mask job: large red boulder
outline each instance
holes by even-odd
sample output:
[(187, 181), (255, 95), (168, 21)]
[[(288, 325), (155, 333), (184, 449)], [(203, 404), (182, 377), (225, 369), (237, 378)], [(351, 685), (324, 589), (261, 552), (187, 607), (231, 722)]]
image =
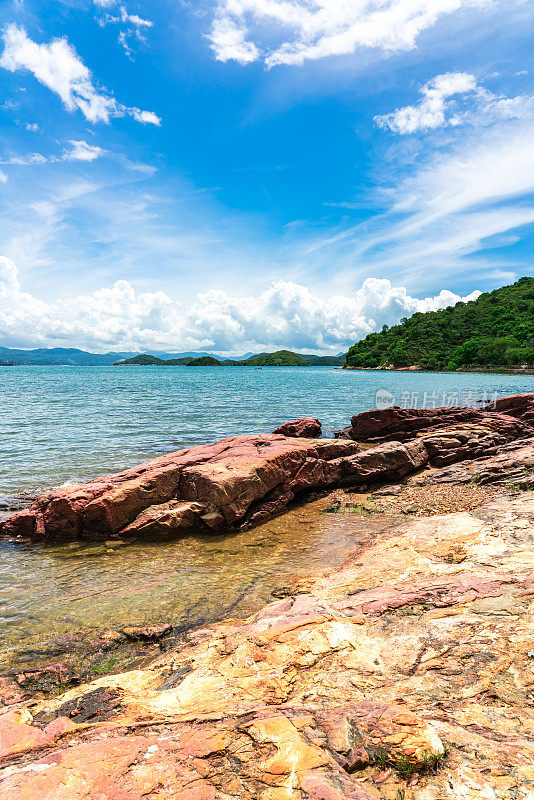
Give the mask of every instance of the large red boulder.
[(495, 419), (506, 432), (519, 418), (524, 424), (523, 431), (528, 435), (534, 410), (534, 394), (520, 394), (498, 399), (493, 403), (480, 408), (460, 407), (441, 407), (429, 409), (403, 408), (396, 406), (363, 412), (352, 417), (350, 427), (337, 432), (334, 436), (362, 442), (406, 441), (415, 437), (422, 431), (472, 423), (484, 423)]
[(523, 419), (526, 417), (529, 419), (534, 419), (534, 393), (524, 393), (515, 395), (499, 398), (483, 407), (483, 410), (490, 411), (500, 412), (505, 414)]
[[(330, 440), (272, 434), (232, 437), (213, 444), (195, 447), (162, 456), (120, 473), (102, 476), (84, 484), (62, 487), (39, 497), (30, 507), (0, 522), (0, 535), (32, 540), (102, 539), (140, 535), (167, 537), (193, 532), (217, 532), (250, 526), (284, 510), (301, 493), (337, 486), (360, 486), (399, 478), (414, 472), (426, 465), (443, 466), (469, 458), (479, 458), (495, 453), (509, 442), (534, 436), (534, 428), (526, 419), (527, 410), (521, 419), (501, 412), (460, 408), (427, 410), (387, 408), (353, 416), (349, 437)], [(289, 423), (301, 432), (308, 424), (320, 427), (318, 420), (304, 419)], [(529, 399), (513, 404), (513, 398), (506, 398), (511, 409), (529, 409)], [(357, 440), (370, 440), (381, 445), (361, 452)]]
[(0, 522), (0, 534), (36, 540), (45, 538), (54, 540), (99, 539), (117, 536), (147, 535), (161, 537), (196, 531), (208, 532), (241, 527), (254, 519), (283, 510), (299, 492), (330, 486), (337, 480), (338, 468), (330, 463), (359, 452), (358, 444), (349, 441), (296, 439), (272, 434), (268, 435), (231, 437), (214, 444), (189, 448), (154, 459), (127, 471), (98, 478), (85, 484), (61, 487), (38, 498), (31, 507)]
[(320, 421), (315, 418), (305, 417), (296, 420), (285, 422), (274, 431), (275, 434), (280, 434), (288, 437), (297, 438), (317, 438), (321, 436), (322, 429)]
[(484, 414), (476, 409), (465, 408), (407, 409), (395, 406), (382, 409), (375, 409), (352, 416), (350, 430), (350, 438), (361, 442), (374, 441), (403, 440), (413, 438), (420, 431), (433, 427), (480, 420)]

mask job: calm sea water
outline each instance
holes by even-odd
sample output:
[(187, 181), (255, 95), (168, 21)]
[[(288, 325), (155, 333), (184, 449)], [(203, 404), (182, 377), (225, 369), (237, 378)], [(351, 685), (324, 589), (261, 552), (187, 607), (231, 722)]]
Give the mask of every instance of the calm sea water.
[[(473, 402), (484, 397), (533, 390), (533, 377), (420, 373), (383, 373), (322, 368), (114, 368), (0, 367), (0, 493), (8, 504), (22, 494), (128, 467), (147, 457), (234, 434), (272, 431), (281, 422), (308, 414), (322, 420), (325, 434), (346, 425), (353, 414), (374, 407), (377, 389), (391, 391), (397, 401), (422, 404), (425, 391), (429, 402), (439, 402), (443, 397)], [(336, 519), (319, 513), (316, 502), (253, 530), (229, 536), (191, 536), (170, 542), (132, 542), (111, 550), (102, 544), (80, 543), (46, 546), (0, 541), (0, 669), (26, 662), (30, 650), (53, 634), (76, 631), (82, 627), (102, 627), (165, 620), (181, 626), (200, 624), (228, 615), (244, 617), (268, 602), (273, 588), (300, 574), (316, 575), (341, 563), (357, 548), (361, 533), (358, 520)]]
[(325, 435), (348, 424), (352, 414), (375, 407), (376, 390), (383, 388), (391, 392), (399, 403), (407, 400), (422, 405), (426, 391), (428, 403), (434, 395), (439, 406), (444, 394), (473, 399), (496, 392), (500, 395), (532, 390), (534, 376), (520, 376), (352, 371), (327, 368), (281, 368), (99, 367), (27, 367), (0, 368), (0, 504), (26, 490), (31, 492), (134, 465), (136, 461), (190, 445), (214, 441), (230, 435), (271, 431), (282, 422), (301, 416), (313, 416), (321, 419)]

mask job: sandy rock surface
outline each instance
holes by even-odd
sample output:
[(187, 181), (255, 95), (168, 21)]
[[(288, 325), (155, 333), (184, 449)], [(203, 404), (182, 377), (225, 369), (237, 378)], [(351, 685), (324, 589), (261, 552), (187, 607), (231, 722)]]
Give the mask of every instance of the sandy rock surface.
[(147, 668), (101, 678), (44, 701), (21, 700), (5, 707), (0, 718), (1, 796), (7, 800), (142, 800), (205, 800), (210, 799), (313, 800), (444, 800), (448, 798), (480, 798), (530, 800), (534, 795), (534, 693), (532, 621), (534, 594), (534, 492), (497, 496), (472, 511), (395, 520), (364, 541), (359, 552), (343, 568), (301, 589), (302, 593), (273, 602), (249, 620), (219, 624), (189, 632), (177, 648), (162, 655)]

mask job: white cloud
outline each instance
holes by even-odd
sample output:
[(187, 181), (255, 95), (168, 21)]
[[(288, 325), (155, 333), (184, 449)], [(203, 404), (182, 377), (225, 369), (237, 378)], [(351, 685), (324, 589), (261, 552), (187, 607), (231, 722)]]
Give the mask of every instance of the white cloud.
[(422, 98), (418, 105), (408, 105), (389, 114), (374, 117), (375, 122), (381, 127), (387, 127), (396, 133), (405, 134), (427, 129), (431, 129), (443, 126), (447, 123), (452, 124), (453, 116), (446, 120), (445, 113), (449, 105), (446, 101), (458, 94), (462, 95), (473, 92), (477, 89), (477, 82), (475, 77), (467, 73), (455, 72), (437, 76), (423, 86), (420, 90)]
[(149, 20), (142, 18), (137, 15), (133, 14), (129, 14), (124, 6), (121, 6), (120, 11), (121, 21), (132, 24), (135, 28), (149, 28), (153, 26), (153, 22)]
[(146, 124), (153, 124), (157, 126), (161, 126), (161, 118), (157, 116), (154, 112), (148, 111), (143, 111), (137, 108), (131, 108), (130, 110), (133, 117), (139, 122)]
[(21, 156), (14, 156), (0, 162), (4, 165), (27, 166), (68, 161), (92, 161), (100, 157), (106, 153), (105, 150), (97, 146), (89, 144), (84, 140), (69, 140), (70, 148), (64, 150), (61, 155), (44, 156), (39, 153), (31, 153)]
[(65, 152), (63, 156), (64, 160), (92, 161), (98, 158), (106, 152), (103, 149), (97, 146), (91, 145), (83, 140), (70, 140), (71, 149)]
[(199, 294), (189, 309), (184, 309), (162, 291), (137, 293), (130, 283), (123, 280), (89, 295), (73, 297), (53, 303), (46, 303), (21, 289), (15, 264), (8, 258), (0, 257), (0, 340), (3, 344), (24, 346), (68, 344), (99, 349), (115, 348), (134, 349), (208, 349), (231, 352), (245, 348), (282, 347), (337, 352), (373, 330), (417, 311), (433, 310), (478, 296), (476, 292), (464, 298), (447, 291), (422, 299), (411, 297), (403, 287), (393, 286), (388, 280), (368, 279), (352, 297), (319, 297), (302, 285), (280, 280), (255, 297), (237, 297), (220, 290)]
[[(530, 117), (534, 111), (534, 96), (522, 95), (510, 98), (492, 93), (480, 85), (474, 75), (467, 73), (456, 72), (439, 75), (423, 85), (419, 92), (422, 96), (418, 105), (408, 105), (388, 114), (376, 116), (374, 120), (381, 128), (388, 128), (397, 134), (407, 134), (447, 126), (457, 126), (468, 122), (476, 124), (488, 124), (498, 120)], [(467, 95), (470, 99), (470, 106), (460, 109), (456, 107), (453, 98)]]
[(243, 64), (261, 58), (268, 67), (281, 64), (302, 64), (306, 60), (353, 53), (360, 47), (376, 48), (387, 52), (409, 50), (413, 48), (420, 33), (433, 26), (442, 15), (451, 13), (466, 7), (489, 4), (492, 0), (218, 0), (214, 16), (210, 38), (216, 58), (222, 61), (235, 60)]
[(383, 275), (396, 274), (397, 280), (420, 286), (435, 279), (436, 274), (472, 273), (503, 267), (526, 270), (517, 265), (513, 251), (503, 261), (501, 256), (483, 251), (521, 240), (525, 226), (534, 224), (534, 120), (515, 119), (490, 128), (471, 131), (446, 152), (442, 149), (433, 152), (417, 165), (410, 164), (410, 171), (381, 189), (380, 198), (387, 209), (362, 225), (354, 226), (317, 242), (315, 248), (329, 248), (329, 257), (339, 264), (355, 264), (368, 273), (374, 270)]
[(14, 156), (0, 162), (4, 165), (14, 165), (21, 166), (45, 164), (50, 160), (39, 153), (29, 153), (22, 156)]
[(119, 24), (124, 27), (119, 32), (118, 40), (128, 57), (132, 58), (133, 49), (129, 43), (132, 37), (142, 42), (146, 41), (141, 31), (152, 28), (154, 23), (150, 20), (141, 17), (135, 14), (130, 14), (125, 6), (121, 4), (118, 0), (94, 0), (95, 5), (99, 8), (108, 12), (115, 10), (115, 14), (111, 13), (106, 13), (102, 16), (98, 17), (98, 21), (101, 26), (109, 24)]
[(411, 210), (431, 214), (433, 218), (457, 214), (481, 204), (496, 204), (534, 191), (534, 122), (506, 126), (482, 138), (473, 136), (446, 155), (437, 153), (412, 176), (404, 180), (399, 188), (395, 209), (400, 211)]
[(154, 112), (141, 112), (136, 108), (130, 108), (119, 103), (104, 90), (96, 87), (90, 71), (80, 58), (75, 50), (65, 38), (51, 40), (49, 44), (38, 44), (29, 38), (24, 29), (14, 24), (9, 24), (4, 32), (3, 37), (5, 47), (0, 60), (0, 65), (9, 71), (26, 70), (32, 73), (38, 81), (57, 94), (70, 112), (78, 108), (90, 122), (109, 122), (110, 118), (130, 115), (139, 121), (155, 123), (152, 119), (140, 120), (139, 113), (145, 113), (150, 115)]
[(8, 177), (4, 171), (0, 170), (0, 183), (5, 183), (8, 181)]
[(40, 132), (41, 129), (37, 123), (28, 123), (25, 125), (25, 129), (29, 132)]
[(257, 60), (259, 56), (259, 51), (254, 43), (246, 40), (246, 28), (245, 30), (237, 24), (235, 20), (222, 16), (214, 22), (212, 31), (210, 37), (212, 47), (218, 60), (224, 61), (234, 60), (241, 64), (245, 64), (253, 62)]

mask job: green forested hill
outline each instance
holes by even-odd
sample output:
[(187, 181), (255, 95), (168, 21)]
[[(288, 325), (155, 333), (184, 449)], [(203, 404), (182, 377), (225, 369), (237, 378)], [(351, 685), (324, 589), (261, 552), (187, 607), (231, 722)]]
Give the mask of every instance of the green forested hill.
[(168, 365), (172, 366), (181, 365), (188, 365), (193, 360), (191, 357), (187, 357), (179, 359), (164, 360), (147, 354), (140, 354), (140, 355), (116, 363), (115, 366), (153, 366)]
[(244, 362), (240, 362), (244, 365), (249, 366), (308, 366), (308, 362), (298, 355), (292, 352), (285, 350), (281, 350), (273, 353), (264, 353), (248, 359)]
[(351, 347), (346, 356), (346, 365), (356, 367), (378, 367), (385, 364), (399, 367), (418, 365), (432, 369), (455, 369), (463, 366), (534, 365), (534, 278), (523, 277), (514, 284), (483, 294), (476, 300), (466, 303), (460, 303), (436, 312), (418, 313), (391, 328), (384, 326), (381, 332), (371, 334)]
[(220, 359), (207, 355), (195, 358), (188, 357), (166, 360), (147, 354), (142, 354), (116, 363), (115, 365), (128, 366), (175, 366), (179, 365), (196, 366), (305, 366), (313, 365), (318, 366), (329, 366), (340, 365), (344, 363), (344, 356), (332, 356), (300, 355), (284, 349), (273, 353), (261, 353), (242, 360)]
[(120, 365), (123, 366), (138, 366), (136, 365), (145, 366), (162, 365), (166, 363), (165, 361), (157, 357), (146, 354), (142, 354), (122, 361), (116, 362), (116, 366)]
[(213, 357), (209, 356), (203, 356), (191, 360), (190, 359), (186, 366), (221, 366), (221, 362)]

